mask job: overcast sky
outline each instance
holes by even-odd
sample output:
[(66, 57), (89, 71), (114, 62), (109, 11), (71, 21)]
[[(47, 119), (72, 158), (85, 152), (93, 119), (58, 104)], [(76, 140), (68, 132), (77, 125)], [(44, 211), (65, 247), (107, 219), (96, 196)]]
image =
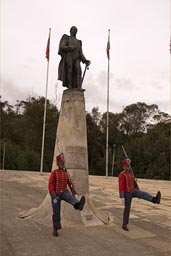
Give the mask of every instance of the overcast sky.
[(45, 96), (47, 62), (45, 54), (49, 29), (51, 27), (51, 41), (49, 71), (48, 96), (60, 109), (61, 96), (64, 89), (65, 89), (57, 79), (57, 72), (60, 59), (58, 52), (59, 40), (64, 33), (69, 35), (70, 27), (74, 25), (78, 28), (77, 38), (82, 40), (83, 52), (87, 59), (91, 60), (91, 65), (86, 74), (83, 86), (86, 90), (85, 94), (86, 102), (86, 110), (89, 111), (96, 106), (102, 113), (106, 111), (107, 79), (107, 60), (106, 49), (108, 33), (108, 29), (111, 29), (110, 72), (110, 100), (109, 111), (116, 113), (121, 112), (125, 106), (138, 102), (144, 102), (148, 104), (157, 104), (160, 110), (165, 112), (170, 113), (170, 56), (169, 52), (170, 30), (170, 0), (99, 0), (64, 0), (60, 1), (56, 0), (1, 0), (1, 95), (3, 100), (8, 100), (10, 104), (15, 104), (17, 100), (24, 100), (31, 96)]

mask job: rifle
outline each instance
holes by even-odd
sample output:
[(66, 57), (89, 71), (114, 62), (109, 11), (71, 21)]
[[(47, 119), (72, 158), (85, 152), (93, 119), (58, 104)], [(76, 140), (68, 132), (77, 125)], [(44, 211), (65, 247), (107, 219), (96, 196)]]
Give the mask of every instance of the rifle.
[[(131, 166), (130, 161), (128, 164), (130, 168), (131, 172), (133, 176), (135, 185), (139, 188), (137, 181), (137, 179), (136, 179), (133, 171)], [(122, 144), (122, 149), (124, 153), (125, 158), (128, 159), (129, 159), (129, 158)]]

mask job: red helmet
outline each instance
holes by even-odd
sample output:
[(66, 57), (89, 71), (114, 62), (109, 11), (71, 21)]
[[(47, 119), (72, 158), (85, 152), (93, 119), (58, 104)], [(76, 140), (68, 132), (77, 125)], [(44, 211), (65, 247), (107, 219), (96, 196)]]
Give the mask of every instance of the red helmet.
[(62, 153), (56, 157), (57, 164), (58, 163), (66, 161), (64, 159), (64, 154)]
[(131, 160), (127, 158), (127, 159), (122, 160), (122, 166), (129, 165), (131, 161), (129, 161)]

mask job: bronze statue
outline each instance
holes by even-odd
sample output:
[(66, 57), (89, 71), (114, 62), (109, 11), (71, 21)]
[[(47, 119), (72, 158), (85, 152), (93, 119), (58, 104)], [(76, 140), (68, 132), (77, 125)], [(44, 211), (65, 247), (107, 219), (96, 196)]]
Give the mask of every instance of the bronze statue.
[[(74, 88), (81, 89), (82, 83), (85, 73), (86, 70), (90, 64), (90, 61), (86, 59), (82, 51), (82, 42), (76, 38), (77, 30), (76, 26), (72, 26), (70, 30), (70, 36), (64, 34), (61, 39), (59, 45), (59, 49), (58, 54), (61, 55), (61, 58), (58, 69), (58, 79), (62, 81), (63, 82), (63, 86), (71, 89)], [(82, 72), (80, 62), (82, 62), (86, 64), (86, 65), (83, 77), (82, 76)]]

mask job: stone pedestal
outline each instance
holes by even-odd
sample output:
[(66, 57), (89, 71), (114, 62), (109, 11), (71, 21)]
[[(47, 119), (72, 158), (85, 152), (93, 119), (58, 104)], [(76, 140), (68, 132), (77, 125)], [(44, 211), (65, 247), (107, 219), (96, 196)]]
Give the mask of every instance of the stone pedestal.
[(83, 224), (87, 226), (94, 225), (102, 225), (107, 220), (102, 221), (97, 216), (96, 212), (91, 201), (89, 194), (88, 167), (87, 133), (86, 120), (85, 104), (84, 93), (82, 90), (74, 89), (68, 89), (63, 92), (63, 95), (61, 105), (60, 115), (58, 123), (56, 139), (53, 162), (52, 169), (53, 171), (56, 167), (56, 156), (61, 152), (65, 153), (64, 154), (67, 169), (75, 186), (76, 191), (79, 196), (85, 195), (86, 199), (86, 203), (83, 211), (77, 211), (70, 205), (62, 201), (62, 223), (67, 226), (78, 224)]
[[(57, 130), (52, 169), (53, 170), (57, 168), (56, 161), (56, 156), (63, 151), (64, 155), (67, 169), (75, 186), (76, 191), (79, 198), (81, 195), (85, 195), (86, 201), (83, 211), (77, 211), (70, 205), (62, 201), (61, 217), (62, 226), (74, 226), (82, 224), (82, 225), (89, 226), (108, 224), (108, 216), (102, 212), (96, 211), (95, 207), (94, 207), (89, 194), (88, 165), (87, 138), (86, 118), (84, 94), (82, 90), (74, 89), (66, 89), (63, 94), (60, 113)], [(20, 218), (28, 218), (36, 221), (42, 223), (49, 225), (51, 221), (52, 211), (51, 202), (50, 197), (48, 192), (47, 195), (42, 203), (37, 208), (33, 208), (26, 212), (20, 214)]]
[(87, 143), (86, 115), (85, 110), (85, 102), (84, 95), (83, 91), (76, 89), (66, 89), (63, 94), (61, 106), (60, 115), (58, 123), (56, 139), (53, 162), (52, 170), (56, 168), (56, 156), (61, 152), (63, 152), (65, 158), (67, 170), (68, 170), (71, 176), (72, 180), (75, 185), (78, 194), (87, 194), (89, 186), (88, 185), (88, 166)]

